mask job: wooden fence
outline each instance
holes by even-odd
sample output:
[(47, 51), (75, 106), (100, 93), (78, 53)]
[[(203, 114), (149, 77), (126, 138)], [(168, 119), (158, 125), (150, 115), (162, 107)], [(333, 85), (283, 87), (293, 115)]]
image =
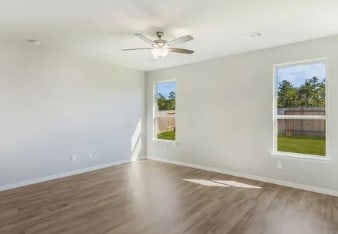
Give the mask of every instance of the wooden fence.
[[(278, 134), (281, 135), (311, 136), (320, 137), (325, 137), (325, 120), (312, 120), (290, 119), (279, 119), (278, 122)], [(157, 133), (161, 133), (176, 130), (176, 116), (175, 111), (159, 111), (157, 116)], [(325, 115), (325, 108), (278, 108), (278, 115)]]
[[(289, 135), (304, 136), (325, 137), (325, 124), (326, 126), (325, 120), (313, 120), (291, 119), (278, 119), (278, 135)], [(319, 107), (321, 108), (278, 108), (278, 115), (325, 115), (325, 108)]]
[(175, 111), (160, 111), (158, 112), (157, 123), (157, 133), (159, 133), (171, 131), (175, 131), (176, 129), (176, 124)]

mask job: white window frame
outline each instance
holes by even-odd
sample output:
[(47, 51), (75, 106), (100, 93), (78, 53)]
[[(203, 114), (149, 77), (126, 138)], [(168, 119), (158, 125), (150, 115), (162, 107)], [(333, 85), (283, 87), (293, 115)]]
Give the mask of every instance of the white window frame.
[[(152, 133), (153, 137), (153, 141), (176, 144), (177, 139), (176, 130), (175, 131), (175, 140), (171, 140), (159, 139), (157, 137), (157, 99), (157, 85), (158, 83), (162, 83), (175, 82), (177, 87), (177, 81), (174, 79), (170, 79), (172, 80), (164, 80), (154, 81), (153, 84), (153, 114), (152, 112), (153, 120), (153, 129)], [(177, 100), (177, 88), (176, 89), (176, 102)], [(177, 103), (174, 105), (177, 107)], [(174, 108), (176, 113), (176, 109), (178, 108)], [(177, 119), (174, 120), (177, 121)], [(175, 117), (176, 119), (176, 116)]]
[[(273, 66), (273, 147), (272, 156), (280, 158), (303, 159), (307, 161), (330, 161), (328, 143), (329, 142), (328, 137), (327, 127), (328, 123), (328, 86), (329, 75), (328, 72), (328, 58), (321, 58), (317, 59), (314, 59), (302, 61), (291, 62), (289, 63), (277, 64)], [(326, 68), (325, 89), (325, 115), (278, 115), (278, 94), (277, 90), (278, 86), (276, 76), (277, 69), (282, 68), (300, 65), (309, 64), (314, 64), (317, 63), (324, 63)], [(319, 120), (325, 120), (325, 142), (326, 152), (325, 156), (306, 154), (278, 151), (277, 147), (278, 133), (278, 119), (296, 119)]]

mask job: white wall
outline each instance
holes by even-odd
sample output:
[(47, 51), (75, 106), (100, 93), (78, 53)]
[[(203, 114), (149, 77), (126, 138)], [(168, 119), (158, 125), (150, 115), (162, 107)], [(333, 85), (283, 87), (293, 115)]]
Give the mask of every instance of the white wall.
[[(226, 57), (221, 59), (150, 72), (148, 73), (147, 86), (147, 155), (150, 156), (190, 163), (265, 177), (331, 189), (338, 190), (338, 56), (338, 36), (250, 53)], [(282, 159), (284, 170), (276, 170), (277, 159), (271, 157), (272, 143), (272, 107), (273, 65), (283, 63), (318, 58), (329, 57), (329, 85), (328, 89), (329, 97), (329, 118), (327, 126), (329, 145), (328, 152), (332, 160), (330, 164), (289, 159)], [(177, 79), (177, 145), (152, 141), (153, 126), (152, 121), (152, 87), (155, 80)]]
[[(12, 183), (98, 165), (132, 158), (132, 145), (139, 141), (138, 135), (142, 136), (142, 149), (135, 147), (140, 155), (144, 155), (144, 126), (145, 106), (144, 99), (145, 73), (104, 63), (100, 61), (87, 61), (83, 59), (60, 53), (56, 49), (52, 49), (43, 44), (38, 47), (20, 42), (15, 44), (8, 42), (0, 41), (0, 104), (1, 108), (0, 121), (0, 185)], [(77, 155), (77, 161), (72, 163), (71, 158), (73, 154)], [(88, 153), (94, 153), (94, 159), (88, 159)]]

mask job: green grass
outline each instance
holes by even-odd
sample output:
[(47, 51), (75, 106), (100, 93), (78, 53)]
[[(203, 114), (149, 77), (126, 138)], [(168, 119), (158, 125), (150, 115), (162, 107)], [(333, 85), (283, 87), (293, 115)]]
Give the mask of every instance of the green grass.
[[(278, 136), (278, 151), (285, 152), (289, 152), (305, 154), (325, 156), (326, 152), (325, 151), (325, 138), (321, 137), (317, 137), (295, 136)], [(158, 140), (159, 139), (166, 140), (175, 140), (175, 131), (170, 131), (168, 132), (164, 132), (157, 135)]]
[(159, 139), (166, 140), (173, 140), (174, 142), (175, 138), (175, 131), (170, 131), (168, 132), (164, 132), (157, 135), (158, 140)]
[(325, 156), (326, 152), (325, 151), (325, 138), (321, 137), (316, 137), (296, 136), (278, 136), (278, 151), (287, 152), (316, 155)]

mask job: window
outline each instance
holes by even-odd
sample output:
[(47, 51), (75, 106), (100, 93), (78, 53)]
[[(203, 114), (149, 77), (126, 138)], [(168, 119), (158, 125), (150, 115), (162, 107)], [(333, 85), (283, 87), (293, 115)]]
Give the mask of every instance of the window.
[(175, 141), (176, 137), (176, 81), (162, 81), (160, 82), (156, 82), (154, 88), (155, 92), (154, 109), (154, 139), (160, 140), (164, 140)]
[(327, 74), (327, 66), (325, 60), (316, 60), (314, 61), (297, 63), (285, 65), (278, 65), (274, 67), (274, 148), (274, 152), (298, 155), (305, 155), (322, 157), (326, 155), (326, 122), (327, 114), (326, 110), (327, 102), (326, 94)]

